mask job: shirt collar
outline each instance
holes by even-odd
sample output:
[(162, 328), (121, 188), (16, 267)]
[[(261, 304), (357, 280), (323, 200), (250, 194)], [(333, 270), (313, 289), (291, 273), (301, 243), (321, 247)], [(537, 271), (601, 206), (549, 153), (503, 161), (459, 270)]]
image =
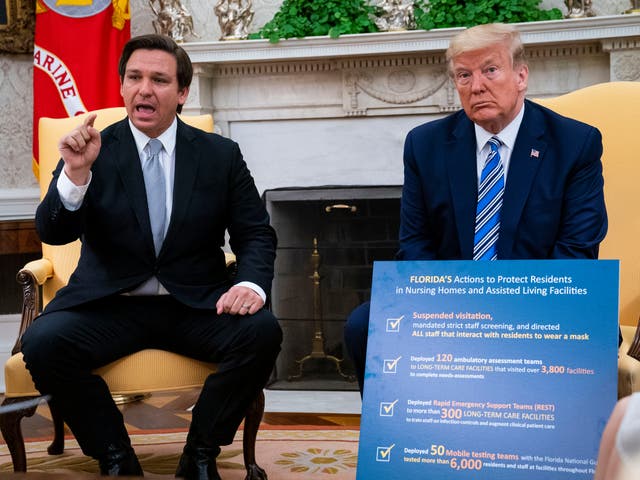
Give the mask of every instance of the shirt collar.
[(476, 139), (476, 153), (479, 154), (491, 137), (496, 136), (499, 138), (503, 145), (510, 149), (512, 152), (518, 132), (523, 119), (525, 107), (524, 102), (522, 107), (514, 119), (501, 131), (496, 134), (487, 131), (479, 125), (474, 124)]
[[(160, 136), (156, 137), (162, 144), (166, 152), (170, 155), (172, 155), (175, 148), (177, 131), (177, 116), (171, 124)], [(129, 123), (139, 154), (141, 154), (146, 146), (150, 138), (145, 134), (134, 126), (134, 125), (129, 118)]]

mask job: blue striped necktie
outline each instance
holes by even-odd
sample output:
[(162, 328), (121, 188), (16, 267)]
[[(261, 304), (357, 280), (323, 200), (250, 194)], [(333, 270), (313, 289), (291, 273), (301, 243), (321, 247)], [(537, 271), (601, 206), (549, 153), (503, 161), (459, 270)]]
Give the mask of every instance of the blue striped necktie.
[(503, 200), (504, 184), (504, 171), (499, 151), (502, 142), (495, 136), (488, 141), (491, 149), (482, 171), (478, 193), (478, 201), (476, 213), (476, 221), (474, 241), (473, 260), (497, 260), (497, 244), (500, 226), (500, 212)]

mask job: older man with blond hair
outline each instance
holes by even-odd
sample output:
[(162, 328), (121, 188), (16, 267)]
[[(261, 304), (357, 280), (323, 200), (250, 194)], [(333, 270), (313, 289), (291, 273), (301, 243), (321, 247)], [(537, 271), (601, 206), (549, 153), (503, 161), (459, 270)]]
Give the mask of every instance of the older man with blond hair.
[[(450, 77), (458, 92), (462, 109), (446, 117), (416, 127), (407, 135), (404, 150), (404, 181), (402, 197), (398, 260), (586, 259), (597, 259), (599, 245), (608, 230), (603, 191), (601, 135), (596, 128), (563, 116), (526, 99), (529, 71), (522, 42), (516, 26), (501, 24), (486, 24), (464, 30), (452, 39), (446, 55)], [(365, 303), (352, 312), (345, 327), (345, 340), (349, 354), (354, 362), (362, 394), (363, 389), (370, 304)]]

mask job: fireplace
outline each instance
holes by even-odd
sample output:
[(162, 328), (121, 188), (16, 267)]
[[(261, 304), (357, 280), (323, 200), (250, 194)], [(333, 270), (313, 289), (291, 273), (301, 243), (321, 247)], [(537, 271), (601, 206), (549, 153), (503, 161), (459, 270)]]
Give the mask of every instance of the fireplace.
[(393, 260), (397, 247), (401, 187), (349, 187), (285, 188), (265, 191), (264, 197), (271, 221), (278, 234), (278, 245), (272, 294), (272, 309), (283, 329), (284, 335), (282, 351), (277, 361), (271, 388), (296, 389), (357, 389), (352, 364), (343, 346), (343, 329), (346, 318), (353, 308), (369, 298), (373, 260)]

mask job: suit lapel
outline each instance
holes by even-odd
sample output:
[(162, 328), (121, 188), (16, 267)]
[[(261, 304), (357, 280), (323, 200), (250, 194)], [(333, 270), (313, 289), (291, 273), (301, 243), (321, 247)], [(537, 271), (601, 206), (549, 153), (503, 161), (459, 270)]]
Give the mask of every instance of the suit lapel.
[(165, 249), (165, 245), (169, 244), (176, 236), (180, 231), (182, 223), (187, 213), (191, 198), (191, 194), (196, 179), (201, 157), (200, 152), (194, 147), (195, 133), (178, 118), (178, 126), (176, 136), (175, 166), (174, 173), (173, 199), (172, 211), (169, 226), (161, 252)]
[(510, 258), (514, 245), (517, 229), (526, 201), (529, 196), (536, 173), (543, 161), (548, 144), (542, 138), (545, 131), (544, 121), (534, 103), (526, 101), (525, 111), (510, 160), (504, 196), (504, 201), (501, 216), (500, 235), (498, 243), (498, 258)]
[(453, 131), (453, 136), (445, 145), (445, 151), (448, 174), (451, 194), (453, 201), (456, 224), (460, 248), (461, 258), (472, 258), (477, 198), (477, 178), (475, 136), (473, 124), (464, 114)]

